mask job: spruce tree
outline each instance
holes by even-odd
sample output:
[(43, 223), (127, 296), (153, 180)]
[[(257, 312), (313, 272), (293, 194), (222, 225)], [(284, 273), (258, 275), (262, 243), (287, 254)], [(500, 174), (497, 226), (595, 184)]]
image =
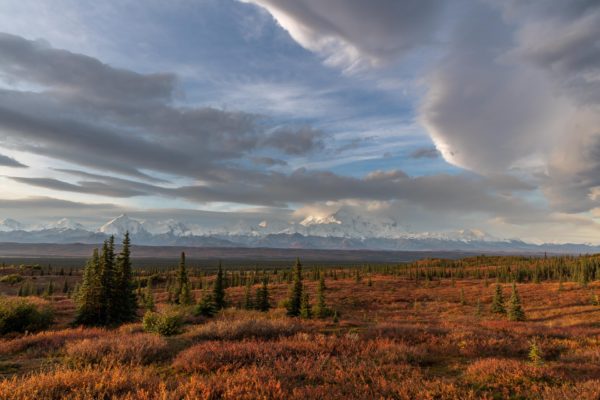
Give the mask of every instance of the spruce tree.
[(501, 314), (505, 314), (506, 310), (504, 304), (504, 299), (503, 295), (502, 286), (498, 283), (497, 282), (495, 289), (494, 297), (493, 298), (492, 302), (491, 311), (494, 313)]
[(183, 305), (189, 305), (193, 303), (190, 289), (189, 284), (189, 279), (187, 273), (185, 259), (185, 254), (183, 251), (181, 254), (176, 284), (174, 296), (173, 296), (175, 303)]
[(317, 302), (315, 306), (315, 317), (320, 318), (324, 318), (328, 317), (331, 313), (326, 304), (325, 297), (326, 286), (325, 285), (324, 277), (325, 276), (321, 275), (317, 289)]
[(302, 276), (302, 267), (299, 259), (297, 257), (296, 263), (293, 269), (292, 274), (293, 278), (292, 285), (290, 289), (289, 297), (286, 304), (287, 312), (288, 316), (300, 316), (300, 310), (303, 297), (302, 295), (303, 291)]
[(213, 300), (216, 310), (220, 310), (224, 308), (226, 304), (225, 301), (225, 294), (223, 274), (222, 265), (220, 261), (219, 263), (218, 270), (216, 278), (214, 283), (213, 290)]
[(84, 269), (82, 281), (76, 293), (75, 299), (77, 306), (77, 313), (75, 321), (76, 324), (91, 325), (97, 325), (101, 323), (98, 318), (100, 317), (101, 311), (100, 297), (101, 293), (100, 270), (100, 257), (97, 249), (94, 249), (92, 257), (87, 263)]
[(251, 292), (252, 284), (252, 283), (250, 279), (249, 278), (246, 282), (245, 288), (244, 301), (243, 307), (247, 310), (251, 310), (255, 307)]
[(100, 259), (100, 291), (98, 324), (103, 325), (107, 325), (114, 322), (113, 317), (115, 314), (115, 302), (117, 290), (116, 285), (116, 276), (114, 254), (114, 236), (111, 236), (103, 245), (103, 250)]
[(144, 307), (149, 311), (154, 311), (155, 309), (155, 302), (152, 288), (152, 284), (150, 280), (148, 280), (147, 285), (145, 289), (143, 299)]
[(271, 308), (270, 304), (268, 288), (268, 281), (266, 277), (263, 280), (262, 285), (257, 289), (256, 298), (256, 309), (263, 312), (267, 312)]
[(515, 282), (513, 282), (512, 291), (511, 298), (510, 296), (509, 303), (507, 312), (509, 321), (523, 321), (526, 319), (525, 314), (522, 308), (520, 299)]
[(120, 322), (129, 322), (135, 320), (137, 312), (137, 300), (134, 292), (132, 280), (132, 266), (130, 256), (130, 237), (128, 232), (126, 232), (122, 244), (122, 249), (117, 259), (116, 266), (116, 284), (115, 303), (113, 320)]
[(308, 292), (304, 289), (301, 302), (300, 313), (300, 317), (304, 319), (308, 319), (312, 318), (312, 311), (310, 303), (309, 296)]
[(528, 357), (531, 363), (536, 366), (540, 366), (543, 362), (543, 354), (538, 344), (536, 339), (535, 339), (531, 342), (530, 347), (530, 349), (528, 355)]
[(195, 309), (194, 314), (201, 316), (210, 317), (214, 316), (217, 312), (212, 293), (204, 290), (201, 298)]
[(68, 294), (69, 290), (68, 280), (65, 279), (62, 291), (64, 295), (65, 294)]

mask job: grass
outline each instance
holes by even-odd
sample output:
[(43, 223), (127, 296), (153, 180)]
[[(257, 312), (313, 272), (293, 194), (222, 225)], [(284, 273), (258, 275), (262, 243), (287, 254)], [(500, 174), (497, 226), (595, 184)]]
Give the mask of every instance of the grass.
[[(326, 304), (339, 312), (339, 319), (307, 320), (286, 317), (283, 309), (276, 308), (267, 313), (230, 308), (211, 319), (185, 317), (181, 333), (167, 337), (143, 332), (141, 322), (112, 329), (66, 327), (65, 323), (73, 313), (72, 301), (65, 297), (40, 301), (60, 308), (63, 317), (45, 332), (7, 335), (0, 342), (0, 399), (88, 399), (107, 398), (142, 399), (363, 399), (367, 398), (396, 399), (600, 399), (600, 306), (594, 304), (591, 294), (600, 292), (600, 282), (592, 282), (585, 286), (565, 281), (560, 292), (556, 281), (517, 284), (527, 318), (525, 322), (512, 322), (489, 311), (495, 284), (486, 285), (483, 279), (459, 278), (416, 282), (406, 277), (372, 273), (357, 283), (351, 273), (340, 279), (327, 279)], [(270, 285), (272, 304), (280, 303), (286, 296), (287, 286), (284, 282)], [(231, 304), (236, 304), (244, 297), (244, 286), (226, 289)], [(530, 362), (529, 355), (533, 341), (539, 348), (543, 363)], [(159, 311), (171, 309), (161, 299), (166, 297), (159, 286), (155, 294)], [(314, 300), (317, 282), (305, 281), (306, 287)], [(502, 284), (507, 296), (511, 284)]]

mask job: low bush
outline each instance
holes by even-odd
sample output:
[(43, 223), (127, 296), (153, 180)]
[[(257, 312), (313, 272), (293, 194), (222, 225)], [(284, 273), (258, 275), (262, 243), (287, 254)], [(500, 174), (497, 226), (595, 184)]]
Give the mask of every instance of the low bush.
[(19, 274), (11, 274), (0, 277), (0, 282), (5, 283), (12, 285), (22, 282), (25, 279)]
[(0, 299), (0, 334), (4, 334), (12, 332), (32, 332), (41, 330), (46, 328), (52, 323), (53, 317), (52, 311), (49, 307), (37, 305), (30, 301), (25, 299), (9, 298), (5, 297)]
[(153, 335), (141, 333), (130, 335), (124, 335), (116, 333), (108, 336), (92, 339), (85, 339), (80, 341), (67, 344), (65, 352), (67, 363), (76, 366), (81, 366), (101, 364), (107, 365), (118, 364), (146, 365), (160, 360), (167, 355), (167, 344), (164, 338)]
[(187, 338), (194, 340), (237, 340), (249, 338), (258, 338), (267, 339), (293, 335), (300, 330), (300, 325), (296, 322), (290, 319), (277, 319), (273, 320), (263, 319), (248, 319), (244, 320), (223, 320), (211, 321), (203, 325), (196, 327), (186, 334)]
[(96, 338), (108, 334), (107, 330), (99, 328), (75, 328), (56, 331), (50, 331), (42, 332), (13, 339), (0, 341), (0, 355), (8, 355), (26, 351), (30, 353), (34, 356), (39, 356), (51, 353), (60, 349), (68, 342), (74, 340), (80, 340), (88, 338)]
[(183, 318), (179, 313), (173, 312), (169, 312), (164, 314), (149, 311), (144, 315), (143, 322), (143, 330), (146, 332), (157, 333), (164, 336), (171, 336), (180, 333), (183, 325)]

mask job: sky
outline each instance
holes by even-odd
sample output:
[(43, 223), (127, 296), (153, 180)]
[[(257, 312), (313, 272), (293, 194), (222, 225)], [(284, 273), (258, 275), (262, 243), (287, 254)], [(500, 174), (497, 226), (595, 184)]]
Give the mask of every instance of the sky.
[(2, 0), (0, 6), (0, 217), (38, 224), (68, 216), (92, 227), (125, 212), (142, 219), (176, 218), (185, 221), (298, 221), (309, 215), (322, 216), (343, 208), (367, 218), (392, 217), (410, 232), (480, 229), (496, 236), (539, 242), (600, 242), (600, 3), (596, 0), (368, 0), (125, 0), (100, 2), (87, 0)]

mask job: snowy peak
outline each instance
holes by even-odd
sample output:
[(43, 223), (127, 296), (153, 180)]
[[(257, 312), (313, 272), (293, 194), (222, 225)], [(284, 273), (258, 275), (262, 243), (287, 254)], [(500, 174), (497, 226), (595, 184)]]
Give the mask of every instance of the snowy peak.
[(10, 232), (20, 230), (24, 230), (24, 226), (19, 222), (15, 220), (10, 218), (5, 218), (7, 219), (0, 220), (0, 232)]
[(174, 236), (188, 236), (193, 234), (192, 230), (189, 226), (182, 222), (172, 219), (164, 221), (146, 221), (142, 223), (142, 228), (148, 232), (152, 234), (170, 234)]
[(404, 231), (398, 222), (391, 218), (387, 217), (371, 217), (368, 219), (345, 208), (343, 208), (332, 214), (324, 216), (316, 216), (312, 215), (308, 216), (302, 221), (286, 231), (288, 233), (299, 233), (305, 235), (331, 237), (360, 238), (396, 238), (404, 236)]
[(123, 214), (115, 218), (99, 228), (99, 231), (108, 235), (123, 236), (128, 232), (133, 235), (145, 232), (145, 230), (140, 222), (134, 219), (129, 218), (127, 215)]
[(45, 228), (48, 229), (71, 230), (85, 230), (86, 228), (81, 224), (77, 222), (67, 218), (63, 218), (58, 221), (52, 224), (47, 225)]
[(315, 225), (332, 224), (342, 224), (342, 222), (336, 219), (334, 215), (330, 215), (326, 216), (309, 216), (300, 222), (300, 226), (301, 225), (306, 227)]

